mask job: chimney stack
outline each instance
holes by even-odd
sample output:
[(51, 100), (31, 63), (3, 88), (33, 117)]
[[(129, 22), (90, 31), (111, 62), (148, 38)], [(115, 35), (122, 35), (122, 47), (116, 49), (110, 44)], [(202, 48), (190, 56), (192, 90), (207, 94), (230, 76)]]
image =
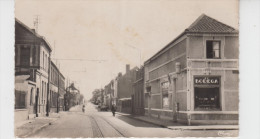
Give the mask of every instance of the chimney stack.
[(128, 64), (126, 64), (126, 72), (127, 74), (130, 70), (130, 65)]

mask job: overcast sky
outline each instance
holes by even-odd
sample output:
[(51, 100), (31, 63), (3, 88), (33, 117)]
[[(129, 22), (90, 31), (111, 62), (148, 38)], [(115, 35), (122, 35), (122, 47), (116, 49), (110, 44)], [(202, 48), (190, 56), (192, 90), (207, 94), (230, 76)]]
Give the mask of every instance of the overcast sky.
[[(15, 17), (31, 28), (34, 28), (33, 21), (36, 15), (39, 15), (40, 23), (38, 26), (38, 33), (46, 38), (53, 50), (52, 54), (52, 58), (58, 59), (58, 65), (64, 76), (75, 82), (77, 86), (87, 99), (91, 98), (91, 93), (94, 89), (103, 87), (120, 72), (125, 73), (125, 65), (130, 63), (131, 67), (138, 66), (175, 38), (178, 35), (203, 13), (209, 16), (238, 29), (238, 0), (139, 0), (137, 1), (115, 0), (25, 0), (16, 0), (15, 11)], [(81, 61), (77, 60), (68, 60), (71, 59), (82, 59)]]

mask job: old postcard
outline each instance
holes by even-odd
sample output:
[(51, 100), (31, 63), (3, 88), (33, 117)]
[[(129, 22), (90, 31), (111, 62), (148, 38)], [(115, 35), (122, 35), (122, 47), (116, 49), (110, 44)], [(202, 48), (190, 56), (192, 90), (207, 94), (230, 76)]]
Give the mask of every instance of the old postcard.
[(238, 24), (239, 18), (239, 0), (141, 0), (137, 1), (127, 0), (15, 0), (15, 72), (14, 133), (15, 137), (28, 138), (58, 138), (137, 137), (237, 137), (239, 130), (239, 30)]

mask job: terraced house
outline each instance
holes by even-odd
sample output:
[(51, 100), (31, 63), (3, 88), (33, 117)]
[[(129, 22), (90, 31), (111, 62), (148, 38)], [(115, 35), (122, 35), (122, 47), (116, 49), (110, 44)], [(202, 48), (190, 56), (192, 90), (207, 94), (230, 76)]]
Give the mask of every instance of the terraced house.
[(151, 116), (163, 119), (172, 119), (178, 122), (187, 123), (188, 125), (203, 124), (238, 124), (238, 111), (239, 95), (238, 97), (239, 71), (238, 61), (239, 56), (238, 31), (232, 27), (203, 14), (176, 38), (149, 59), (144, 63), (145, 95), (144, 103), (145, 107), (145, 114)]
[(51, 60), (50, 75), (50, 95), (49, 99), (50, 99), (49, 111), (52, 112), (57, 112), (57, 113), (64, 110), (64, 104), (65, 86), (65, 78), (55, 64)]
[(15, 121), (19, 121), (28, 119), (37, 116), (46, 114), (47, 97), (48, 83), (48, 75), (49, 69), (50, 55), (52, 50), (50, 46), (46, 40), (41, 36), (36, 33), (34, 29), (31, 29), (17, 19), (15, 19)]

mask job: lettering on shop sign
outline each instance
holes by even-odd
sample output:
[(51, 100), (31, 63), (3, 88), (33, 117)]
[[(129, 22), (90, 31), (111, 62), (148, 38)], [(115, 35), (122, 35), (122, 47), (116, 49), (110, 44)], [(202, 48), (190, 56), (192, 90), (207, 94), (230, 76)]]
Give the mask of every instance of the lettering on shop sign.
[(218, 77), (195, 77), (194, 80), (194, 84), (199, 85), (219, 85), (219, 81), (220, 82)]

